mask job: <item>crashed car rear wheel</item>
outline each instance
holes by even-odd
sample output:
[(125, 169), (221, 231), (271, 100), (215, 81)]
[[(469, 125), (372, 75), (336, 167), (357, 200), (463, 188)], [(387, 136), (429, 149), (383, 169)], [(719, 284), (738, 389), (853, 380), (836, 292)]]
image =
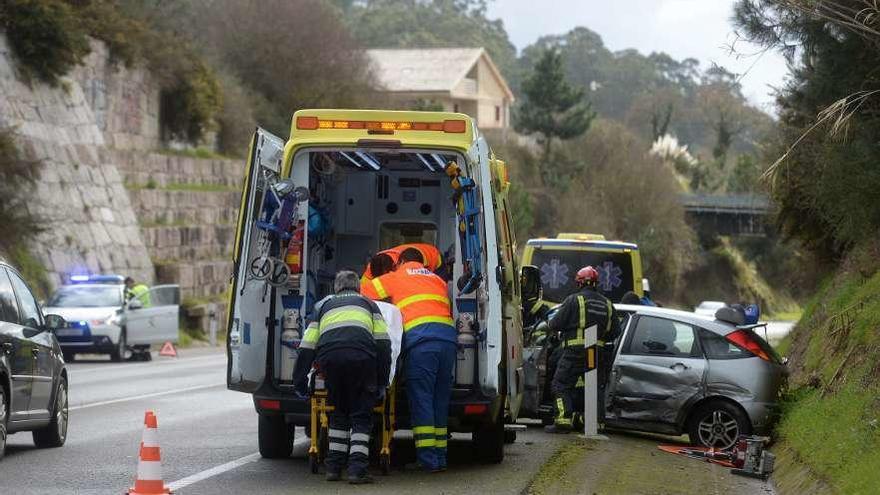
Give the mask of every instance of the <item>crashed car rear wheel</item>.
[(688, 423), (688, 434), (692, 444), (723, 449), (732, 448), (740, 435), (748, 435), (751, 431), (751, 425), (747, 417), (739, 408), (725, 401), (711, 401), (700, 406), (692, 413)]

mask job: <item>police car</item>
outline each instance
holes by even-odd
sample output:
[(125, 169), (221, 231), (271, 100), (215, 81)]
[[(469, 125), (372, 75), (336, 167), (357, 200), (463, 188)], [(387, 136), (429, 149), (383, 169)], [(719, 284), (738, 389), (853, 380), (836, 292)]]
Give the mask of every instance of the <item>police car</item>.
[(175, 285), (162, 285), (151, 287), (147, 296), (126, 301), (124, 279), (121, 275), (72, 275), (69, 283), (59, 288), (47, 302), (45, 311), (63, 316), (71, 326), (55, 332), (62, 349), (65, 361), (72, 361), (76, 354), (109, 354), (112, 361), (123, 361), (131, 350), (132, 358), (150, 360), (150, 345), (177, 341), (179, 324), (179, 287)]

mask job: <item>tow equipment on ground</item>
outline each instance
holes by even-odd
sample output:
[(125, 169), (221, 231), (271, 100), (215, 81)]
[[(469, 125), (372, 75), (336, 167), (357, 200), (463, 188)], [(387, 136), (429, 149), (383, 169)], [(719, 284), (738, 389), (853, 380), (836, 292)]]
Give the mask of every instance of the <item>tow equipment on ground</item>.
[(676, 445), (659, 445), (658, 449), (665, 452), (684, 456), (731, 468), (731, 473), (743, 476), (766, 480), (773, 471), (775, 463), (775, 455), (764, 449), (770, 438), (759, 436), (740, 436), (737, 442), (732, 449), (726, 451), (714, 448)]

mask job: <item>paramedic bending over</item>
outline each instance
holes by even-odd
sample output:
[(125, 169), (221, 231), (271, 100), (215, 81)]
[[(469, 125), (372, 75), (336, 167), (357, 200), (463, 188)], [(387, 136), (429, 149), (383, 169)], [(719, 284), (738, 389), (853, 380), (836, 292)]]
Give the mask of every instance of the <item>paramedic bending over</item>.
[(369, 460), (369, 435), (372, 429), (372, 409), (388, 383), (391, 360), (391, 346), (384, 319), (376, 303), (358, 294), (360, 281), (357, 274), (351, 271), (340, 271), (336, 276), (334, 284), (335, 295), (325, 300), (316, 311), (316, 318), (309, 325), (302, 339), (293, 380), (299, 392), (303, 392), (306, 376), (316, 359), (318, 368), (325, 378), (329, 402), (335, 409), (329, 413), (329, 452), (325, 463), (327, 481), (338, 481), (347, 459), (349, 483), (357, 484), (373, 482), (367, 472)]
[(425, 471), (436, 472), (447, 470), (447, 430), (448, 412), (452, 386), (453, 367), (456, 359), (456, 332), (451, 313), (447, 284), (443, 279), (425, 267), (421, 253), (416, 249), (407, 249), (401, 253), (397, 270), (378, 277), (362, 284), (362, 292), (368, 297), (379, 300), (388, 299), (399, 308), (402, 314), (404, 331), (403, 346), (407, 393), (409, 399), (411, 420), (419, 464)]

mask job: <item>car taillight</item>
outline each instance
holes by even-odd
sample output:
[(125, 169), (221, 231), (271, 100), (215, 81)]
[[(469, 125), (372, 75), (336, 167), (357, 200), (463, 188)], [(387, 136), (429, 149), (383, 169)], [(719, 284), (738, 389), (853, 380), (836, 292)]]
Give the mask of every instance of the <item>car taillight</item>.
[(771, 357), (764, 351), (760, 344), (750, 332), (741, 329), (728, 334), (725, 338), (729, 341), (737, 346), (750, 352), (763, 360), (770, 362), (772, 361)]

